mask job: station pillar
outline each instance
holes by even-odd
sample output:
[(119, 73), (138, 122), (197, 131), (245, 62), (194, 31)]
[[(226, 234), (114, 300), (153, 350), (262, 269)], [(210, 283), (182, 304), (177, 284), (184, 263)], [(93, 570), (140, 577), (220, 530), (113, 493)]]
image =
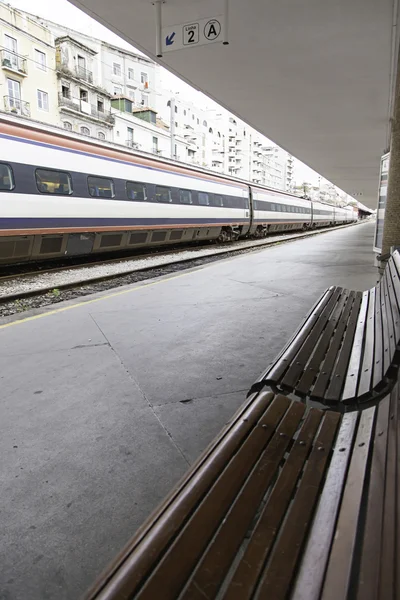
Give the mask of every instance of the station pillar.
[(388, 259), (392, 248), (400, 247), (400, 61), (399, 59), (397, 75), (393, 116), (391, 126), (390, 159), (386, 205), (383, 230), (382, 250), (380, 260), (384, 262)]

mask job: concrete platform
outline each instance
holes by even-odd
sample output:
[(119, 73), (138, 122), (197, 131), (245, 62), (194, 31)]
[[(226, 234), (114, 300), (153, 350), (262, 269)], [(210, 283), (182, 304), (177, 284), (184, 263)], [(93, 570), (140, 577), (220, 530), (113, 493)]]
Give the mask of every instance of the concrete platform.
[(1, 487), (0, 600), (78, 599), (139, 525), (243, 401), (246, 391), (290, 336), (319, 294), (332, 283), (362, 290), (374, 285), (377, 279), (372, 250), (374, 223), (367, 223), (211, 264), (198, 269), (59, 305), (54, 309), (26, 314), (21, 321), (0, 321), (0, 416), (2, 425), (0, 483)]

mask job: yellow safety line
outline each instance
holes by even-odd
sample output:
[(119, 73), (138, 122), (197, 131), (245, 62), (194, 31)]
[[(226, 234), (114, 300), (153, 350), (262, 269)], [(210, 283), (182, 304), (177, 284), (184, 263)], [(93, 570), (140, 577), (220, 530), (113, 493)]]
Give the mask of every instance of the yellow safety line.
[(194, 271), (190, 270), (189, 272), (182, 273), (163, 279), (161, 278), (158, 280), (117, 292), (93, 299), (80, 302), (72, 305), (59, 308), (43, 313), (1, 325), (0, 326), (0, 330), (14, 325), (17, 325), (45, 317), (90, 304), (105, 300), (133, 292), (144, 288), (153, 286), (157, 284), (170, 281), (193, 273)]

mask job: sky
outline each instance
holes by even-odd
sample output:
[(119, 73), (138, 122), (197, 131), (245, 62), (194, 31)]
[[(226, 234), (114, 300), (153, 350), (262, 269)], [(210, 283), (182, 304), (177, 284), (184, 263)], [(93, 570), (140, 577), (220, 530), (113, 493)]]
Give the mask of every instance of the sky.
[[(49, 20), (61, 23), (66, 26), (86, 34), (119, 46), (128, 49), (132, 47), (122, 39), (71, 4), (66, 0), (10, 0), (6, 3), (37, 16), (43, 17)], [(195, 103), (199, 101), (199, 96), (201, 96), (200, 102), (204, 102), (204, 95), (193, 89), (184, 82), (180, 81), (176, 76), (164, 70), (163, 79), (164, 86), (179, 92), (181, 96)], [(306, 181), (314, 184), (318, 184), (318, 174), (300, 161), (295, 160), (294, 173), (296, 182)], [(214, 108), (215, 104), (212, 100), (208, 99), (206, 101), (210, 108)]]

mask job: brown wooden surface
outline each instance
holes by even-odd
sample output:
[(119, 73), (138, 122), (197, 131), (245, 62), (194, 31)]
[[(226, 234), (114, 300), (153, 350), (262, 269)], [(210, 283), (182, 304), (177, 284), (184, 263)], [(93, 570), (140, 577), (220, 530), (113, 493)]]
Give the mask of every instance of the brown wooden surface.
[(259, 594), (261, 598), (270, 598), (276, 600), (285, 600), (295, 572), (296, 563), (303, 546), (315, 504), (318, 498), (320, 487), (324, 477), (330, 454), (340, 420), (340, 414), (329, 411), (325, 413), (321, 427), (307, 463), (303, 476), (297, 489), (290, 509), (280, 533), (279, 538), (273, 549), (270, 560), (261, 578)]
[(296, 600), (316, 600), (320, 598), (321, 589), (331, 545), (335, 530), (336, 520), (339, 509), (351, 454), (359, 417), (357, 412), (344, 414), (336, 442), (335, 448), (312, 527), (302, 559), (292, 597)]
[(383, 514), (382, 546), (381, 550), (380, 567), (379, 597), (383, 599), (388, 598), (398, 598), (400, 594), (400, 589), (396, 589), (396, 554), (400, 547), (400, 540), (396, 538), (396, 529), (395, 525), (397, 520), (396, 506), (397, 486), (397, 466), (398, 462), (397, 445), (397, 430), (399, 394), (399, 384), (397, 383), (391, 394), (391, 398), (388, 427), (388, 437), (387, 456), (385, 478), (384, 484), (385, 488)]
[(275, 429), (289, 407), (290, 402), (285, 396), (277, 396), (271, 404), (256, 426), (233, 457), (207, 495), (178, 535), (159, 564), (153, 571), (142, 590), (138, 592), (136, 597), (141, 600), (153, 600), (158, 597), (167, 600), (176, 600), (201, 556), (229, 509), (244, 481), (272, 436)]
[[(391, 295), (391, 289), (389, 287), (389, 280), (390, 276), (387, 269), (384, 275), (382, 292), (384, 296), (384, 301), (382, 309), (383, 342), (383, 372), (385, 376), (394, 358), (396, 346), (395, 341), (395, 334), (393, 316), (393, 307)], [(394, 316), (398, 312), (398, 308), (395, 308)]]
[(385, 482), (387, 446), (389, 419), (390, 396), (386, 396), (378, 405), (375, 431), (373, 441), (373, 450), (369, 470), (369, 483), (367, 499), (367, 508), (362, 548), (357, 596), (357, 600), (375, 600), (378, 594), (382, 544), (383, 517)]
[[(357, 317), (356, 324), (352, 326), (355, 327), (353, 334), (353, 339), (349, 361), (341, 399), (343, 402), (352, 399), (356, 396), (361, 363), (366, 322), (369, 298), (369, 292), (367, 291), (362, 294), (362, 297), (360, 307)], [(350, 335), (348, 332), (347, 336), (350, 341), (351, 339)]]
[(372, 387), (375, 388), (383, 379), (383, 334), (382, 317), (383, 301), (384, 297), (382, 293), (382, 279), (380, 283), (376, 288), (375, 312), (374, 319), (374, 353), (373, 366)]
[(352, 455), (335, 533), (335, 536), (330, 553), (321, 600), (338, 600), (346, 599), (351, 580), (351, 575), (359, 523), (364, 485), (367, 477), (367, 472), (370, 440), (373, 429), (376, 407), (363, 410), (360, 420)]
[(342, 346), (338, 352), (338, 359), (332, 372), (330, 384), (324, 396), (324, 401), (328, 403), (336, 403), (340, 400), (342, 390), (344, 386), (354, 342), (354, 338), (357, 326), (359, 313), (359, 309), (361, 301), (361, 297), (359, 293), (356, 293), (356, 297), (352, 309), (351, 315), (347, 325), (343, 340)]
[(221, 584), (242, 542), (266, 492), (278, 470), (280, 464), (305, 411), (305, 406), (299, 403), (293, 403), (290, 407), (245, 485), (240, 492), (217, 534), (208, 548), (189, 586), (179, 600), (201, 600), (215, 598)]
[(300, 377), (323, 331), (343, 292), (342, 288), (337, 288), (334, 292), (323, 310), (309, 335), (296, 355), (292, 359), (291, 365), (282, 378), (281, 384), (283, 388), (294, 389), (299, 377)]
[(223, 600), (247, 600), (251, 598), (266, 559), (275, 540), (299, 477), (310, 452), (323, 415), (322, 411), (313, 408), (308, 414), (304, 423), (285, 463), (278, 479), (269, 497), (252, 534), (248, 545), (238, 565), (227, 590), (223, 596)]
[(376, 290), (374, 288), (369, 291), (369, 301), (366, 319), (366, 325), (364, 339), (364, 346), (360, 372), (360, 376), (357, 391), (357, 395), (358, 397), (362, 396), (371, 390), (371, 386), (374, 360), (374, 348), (375, 310)]
[[(300, 395), (309, 395), (311, 387), (319, 371), (326, 372), (329, 367), (326, 360), (326, 356), (329, 346), (335, 344), (335, 336), (340, 338), (336, 345), (339, 347), (344, 330), (345, 324), (340, 328), (341, 324), (346, 323), (354, 300), (354, 292), (349, 292), (345, 289), (340, 299), (315, 349), (314, 354), (304, 370), (300, 380), (296, 385), (296, 393)], [(339, 332), (338, 336), (335, 335)], [(333, 366), (333, 361), (331, 367)]]

